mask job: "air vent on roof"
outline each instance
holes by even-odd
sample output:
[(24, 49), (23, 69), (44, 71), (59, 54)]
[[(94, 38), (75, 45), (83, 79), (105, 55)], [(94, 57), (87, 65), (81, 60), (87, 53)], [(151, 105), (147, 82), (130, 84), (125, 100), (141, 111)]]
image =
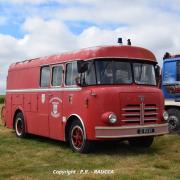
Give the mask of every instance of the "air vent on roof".
[[(122, 38), (118, 38), (118, 41), (119, 45), (123, 45), (123, 43)], [(129, 38), (127, 41), (127, 45), (130, 46), (131, 46), (131, 40)]]
[(127, 45), (131, 46), (131, 40), (129, 38), (127, 41)]
[(118, 41), (119, 45), (123, 45), (122, 38), (118, 38)]

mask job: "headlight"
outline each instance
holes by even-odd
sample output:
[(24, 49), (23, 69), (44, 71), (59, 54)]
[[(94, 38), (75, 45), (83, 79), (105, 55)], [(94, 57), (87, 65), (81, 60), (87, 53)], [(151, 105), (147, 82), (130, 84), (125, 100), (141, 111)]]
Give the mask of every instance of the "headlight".
[(163, 113), (163, 117), (165, 121), (167, 121), (169, 117), (169, 115), (166, 111)]
[(113, 113), (111, 113), (108, 117), (110, 123), (113, 124), (117, 122), (117, 116)]

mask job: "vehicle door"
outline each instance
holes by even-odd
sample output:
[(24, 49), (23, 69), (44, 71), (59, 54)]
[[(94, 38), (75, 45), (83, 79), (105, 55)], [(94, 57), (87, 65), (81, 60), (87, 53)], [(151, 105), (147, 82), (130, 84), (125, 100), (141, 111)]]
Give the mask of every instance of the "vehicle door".
[(62, 86), (63, 78), (63, 65), (60, 64), (52, 66), (51, 85), (51, 90), (48, 95), (49, 97), (49, 134), (51, 138), (56, 139), (62, 139), (63, 135), (63, 123), (62, 119), (63, 111), (63, 100), (62, 102), (63, 90)]

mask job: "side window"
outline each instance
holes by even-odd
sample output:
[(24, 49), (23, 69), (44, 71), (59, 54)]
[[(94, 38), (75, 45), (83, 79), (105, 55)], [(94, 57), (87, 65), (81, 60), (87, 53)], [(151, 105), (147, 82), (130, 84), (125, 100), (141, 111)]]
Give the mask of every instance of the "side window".
[(43, 87), (48, 87), (50, 83), (50, 67), (49, 66), (45, 66), (41, 68), (41, 72), (40, 77), (41, 77), (40, 82), (40, 86)]
[(52, 68), (52, 86), (60, 86), (62, 83), (62, 76), (63, 70), (62, 66), (56, 66)]
[(73, 63), (68, 63), (66, 66), (66, 76), (65, 81), (66, 85), (76, 85), (75, 79), (78, 75), (77, 66), (77, 62), (71, 62)]
[(180, 62), (177, 62), (176, 65), (176, 69), (177, 75), (176, 78), (177, 76), (176, 80), (179, 81), (180, 81)]
[(162, 70), (163, 74), (163, 85), (165, 85), (174, 84), (176, 80), (177, 81), (178, 79), (178, 72), (176, 71), (179, 71), (175, 69), (177, 68), (178, 70), (178, 67), (176, 63), (178, 62), (175, 61), (165, 61), (163, 67), (163, 72)]

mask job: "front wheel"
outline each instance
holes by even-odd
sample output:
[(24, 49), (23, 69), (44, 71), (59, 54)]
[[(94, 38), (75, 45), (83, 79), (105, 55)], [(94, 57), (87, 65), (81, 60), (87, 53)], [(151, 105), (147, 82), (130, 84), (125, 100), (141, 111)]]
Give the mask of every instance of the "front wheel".
[(74, 152), (84, 153), (88, 153), (90, 151), (92, 144), (92, 142), (88, 141), (85, 137), (84, 131), (80, 122), (79, 121), (75, 121), (71, 124), (68, 136), (69, 143), (71, 148)]
[(24, 138), (26, 135), (25, 128), (24, 117), (22, 113), (20, 112), (18, 113), (17, 114), (15, 118), (15, 122), (14, 126), (16, 134), (16, 136), (20, 138)]
[(169, 128), (169, 132), (173, 133), (177, 133), (180, 132), (180, 111), (177, 109), (171, 108), (173, 109), (168, 109), (167, 111), (169, 115), (168, 124)]
[(145, 147), (143, 148), (150, 147), (152, 145), (154, 138), (153, 136), (149, 136), (145, 137), (139, 137), (133, 138), (128, 140), (130, 145), (136, 147)]

